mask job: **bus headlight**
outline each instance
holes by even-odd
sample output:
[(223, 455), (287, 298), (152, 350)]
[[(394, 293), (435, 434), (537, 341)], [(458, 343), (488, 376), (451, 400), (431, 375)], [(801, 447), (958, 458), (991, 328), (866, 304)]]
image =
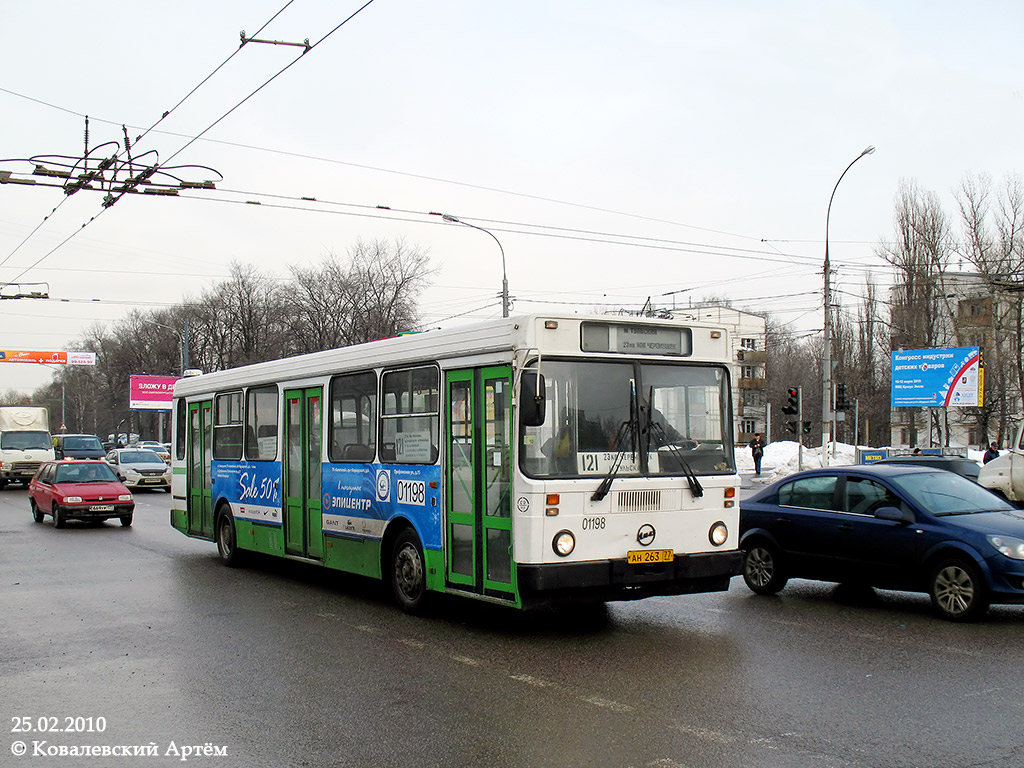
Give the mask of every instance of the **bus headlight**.
[(565, 557), (571, 554), (575, 546), (575, 540), (573, 534), (567, 530), (563, 530), (556, 534), (552, 542), (554, 552), (561, 557)]
[(712, 525), (709, 531), (709, 540), (715, 547), (723, 545), (728, 539), (728, 529), (724, 522), (718, 521)]

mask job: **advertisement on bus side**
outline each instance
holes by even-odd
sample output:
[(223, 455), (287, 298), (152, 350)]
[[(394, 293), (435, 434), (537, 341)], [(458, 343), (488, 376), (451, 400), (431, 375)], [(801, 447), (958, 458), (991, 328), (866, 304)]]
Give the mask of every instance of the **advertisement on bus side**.
[(370, 538), (380, 538), (387, 522), (400, 514), (411, 520), (418, 529), (424, 549), (441, 549), (440, 505), (439, 494), (440, 467), (433, 465), (397, 465), (366, 464), (354, 465), (326, 464), (323, 468), (322, 497), (323, 532), (327, 533)]

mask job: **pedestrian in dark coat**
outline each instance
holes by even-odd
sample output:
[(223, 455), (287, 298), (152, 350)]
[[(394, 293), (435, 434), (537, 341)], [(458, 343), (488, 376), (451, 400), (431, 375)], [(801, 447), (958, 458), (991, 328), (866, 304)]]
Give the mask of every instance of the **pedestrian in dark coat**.
[(748, 444), (750, 448), (754, 464), (756, 476), (761, 474), (761, 463), (764, 452), (765, 444), (760, 433), (755, 433), (754, 437)]
[(994, 459), (999, 457), (1000, 453), (996, 442), (991, 442), (983, 457), (983, 464), (987, 464)]

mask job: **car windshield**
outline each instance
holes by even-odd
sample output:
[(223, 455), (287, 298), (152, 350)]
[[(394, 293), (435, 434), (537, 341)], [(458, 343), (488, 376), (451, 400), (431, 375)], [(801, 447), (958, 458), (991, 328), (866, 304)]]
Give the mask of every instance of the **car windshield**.
[(120, 463), (125, 464), (152, 463), (163, 464), (163, 460), (156, 454), (152, 451), (148, 450), (138, 450), (136, 451), (125, 451), (120, 454)]
[(620, 476), (655, 475), (706, 475), (735, 472), (727, 375), (723, 367), (688, 364), (671, 364), (628, 361), (562, 361), (545, 359), (541, 367), (546, 389), (545, 422), (538, 426), (524, 426), (521, 435), (521, 465), (533, 477), (601, 477), (612, 471)]
[(102, 451), (102, 446), (98, 438), (94, 437), (66, 437), (63, 442), (64, 448), (72, 450), (91, 450)]
[(57, 466), (55, 476), (55, 483), (86, 483), (117, 482), (117, 477), (108, 465), (98, 463), (92, 464), (76, 463), (74, 464), (62, 464)]
[(976, 512), (1012, 510), (1016, 509), (1011, 504), (987, 489), (962, 476), (942, 470), (909, 473), (893, 477), (892, 481), (926, 511), (937, 516), (968, 514)]
[(52, 438), (46, 431), (7, 431), (0, 434), (0, 448), (5, 449), (36, 450), (44, 450), (52, 448)]

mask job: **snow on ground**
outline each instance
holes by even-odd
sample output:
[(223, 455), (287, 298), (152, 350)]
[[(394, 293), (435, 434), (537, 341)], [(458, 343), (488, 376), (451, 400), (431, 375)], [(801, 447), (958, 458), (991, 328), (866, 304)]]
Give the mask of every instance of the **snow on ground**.
[[(738, 471), (743, 477), (744, 485), (765, 486), (802, 469), (822, 468), (822, 447), (804, 447), (802, 451), (802, 463), (798, 464), (799, 444), (793, 441), (776, 441), (768, 444), (765, 449), (760, 476), (754, 475), (754, 467), (750, 449), (745, 446), (737, 447), (736, 452)], [(829, 466), (851, 465), (857, 463), (857, 452), (854, 446), (843, 443), (835, 443), (834, 452), (829, 454)], [(980, 464), (984, 451), (968, 449), (967, 456)], [(865, 450), (879, 450), (868, 446), (861, 446)]]

